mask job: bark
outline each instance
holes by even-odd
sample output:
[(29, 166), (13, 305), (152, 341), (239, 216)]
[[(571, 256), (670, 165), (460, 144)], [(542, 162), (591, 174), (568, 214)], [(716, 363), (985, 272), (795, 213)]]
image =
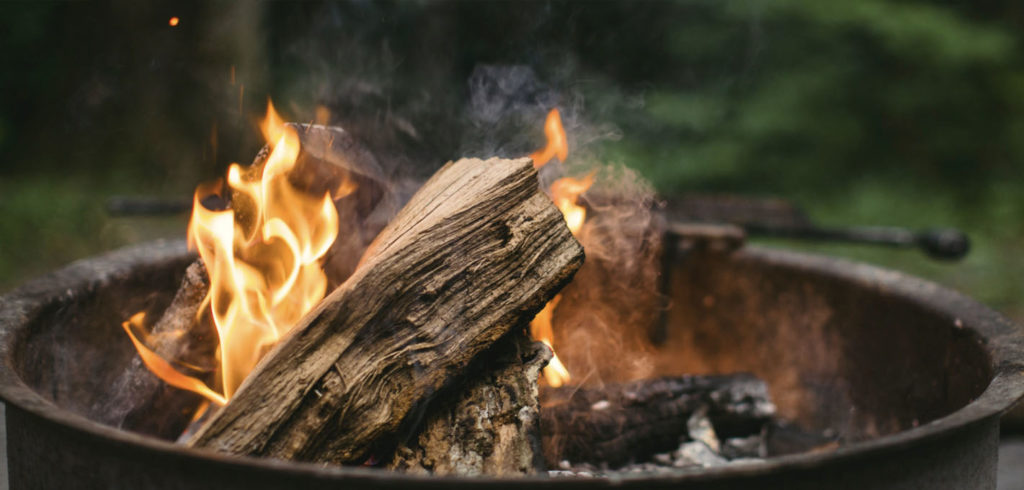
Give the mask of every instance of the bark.
[(446, 165), (428, 181), (370, 246), (354, 275), (323, 300), (253, 371), (230, 402), (190, 440), (190, 445), (231, 453), (321, 462), (360, 463), (380, 444), (390, 444), (414, 412), (445, 386), (457, 382), (473, 359), (514, 327), (523, 327), (572, 276), (583, 260), (582, 248), (572, 237), (560, 213), (539, 189), (531, 160), (465, 159)]
[(551, 350), (540, 342), (532, 342), (524, 331), (516, 331), (496, 344), (471, 371), (477, 373), (446, 400), (428, 408), (424, 427), (417, 437), (399, 446), (389, 468), (422, 474), (474, 476), (482, 475), (495, 476), (526, 475), (542, 470), (543, 464), (540, 448), (538, 382), (540, 371), (551, 358)]

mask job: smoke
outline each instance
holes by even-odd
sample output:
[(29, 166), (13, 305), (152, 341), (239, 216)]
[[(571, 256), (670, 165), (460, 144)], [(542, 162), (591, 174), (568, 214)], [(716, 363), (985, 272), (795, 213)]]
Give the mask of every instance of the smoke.
[(664, 303), (657, 287), (658, 283), (662, 231), (654, 209), (657, 203), (650, 185), (631, 170), (620, 166), (598, 165), (594, 186), (583, 196), (589, 214), (579, 236), (586, 254), (586, 261), (573, 280), (562, 292), (562, 298), (554, 315), (553, 327), (557, 352), (577, 382), (581, 384), (596, 384), (650, 377), (654, 372), (649, 357), (649, 331), (657, 320)]
[(587, 220), (577, 237), (584, 246), (587, 261), (565, 290), (553, 316), (554, 348), (578, 384), (634, 379), (651, 375), (649, 330), (658, 317), (663, 303), (658, 287), (661, 230), (655, 212), (658, 205), (652, 186), (629, 168), (602, 159), (599, 143), (622, 136), (614, 125), (589, 122), (584, 96), (580, 92), (543, 82), (532, 68), (521, 65), (477, 65), (468, 80), (469, 98), (465, 120), (468, 126), (462, 140), (462, 155), (521, 157), (544, 145), (542, 130), (546, 113), (554, 107), (560, 110), (570, 146), (570, 154), (566, 162), (553, 161), (541, 168), (539, 185), (546, 191), (560, 178), (593, 175), (595, 184), (581, 197), (587, 211)]

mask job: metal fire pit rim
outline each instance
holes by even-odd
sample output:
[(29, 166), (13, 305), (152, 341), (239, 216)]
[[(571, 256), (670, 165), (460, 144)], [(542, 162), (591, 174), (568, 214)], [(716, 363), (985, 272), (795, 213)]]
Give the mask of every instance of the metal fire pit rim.
[(723, 477), (770, 475), (780, 470), (828, 466), (871, 455), (903, 449), (909, 446), (948, 435), (951, 429), (964, 429), (998, 416), (1024, 396), (1024, 336), (1014, 332), (1014, 325), (1002, 315), (959, 293), (919, 278), (874, 266), (832, 257), (753, 246), (734, 252), (732, 260), (756, 262), (773, 266), (799, 269), (805, 272), (853, 282), (926, 305), (979, 334), (991, 359), (993, 379), (980, 396), (955, 412), (926, 424), (893, 434), (847, 445), (828, 453), (805, 453), (772, 458), (762, 463), (746, 465), (731, 465), (694, 472), (653, 476), (648, 475), (585, 479), (554, 479), (543, 476), (509, 478), (424, 476), (363, 467), (328, 467), (307, 463), (228, 455), (209, 450), (191, 448), (98, 423), (59, 407), (25, 384), (17, 374), (11, 349), (17, 343), (19, 332), (11, 329), (22, 318), (62, 296), (86, 289), (141, 265), (183, 261), (190, 256), (183, 240), (159, 240), (116, 250), (96, 257), (84, 259), (33, 280), (0, 297), (0, 400), (84, 437), (99, 437), (111, 443), (152, 452), (156, 456), (192, 460), (205, 464), (225, 465), (249, 471), (283, 473), (349, 480), (390, 480), (396, 483), (430, 483), (447, 486), (507, 485), (509, 481), (524, 481), (536, 484), (568, 486), (584, 482), (590, 485), (610, 486), (620, 482), (640, 483), (644, 481), (679, 482), (713, 481)]

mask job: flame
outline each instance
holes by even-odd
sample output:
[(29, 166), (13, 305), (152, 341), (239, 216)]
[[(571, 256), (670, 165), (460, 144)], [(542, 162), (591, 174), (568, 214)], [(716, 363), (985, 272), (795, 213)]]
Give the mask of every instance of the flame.
[(540, 169), (553, 158), (558, 158), (559, 162), (564, 162), (568, 155), (569, 150), (566, 135), (561, 120), (560, 113), (557, 108), (552, 108), (545, 119), (544, 132), (547, 139), (547, 143), (545, 147), (533, 153), (529, 157), (534, 161), (534, 168)]
[(556, 296), (539, 312), (531, 322), (531, 335), (552, 349), (553, 355), (551, 360), (541, 373), (549, 385), (555, 387), (560, 386), (571, 379), (571, 375), (555, 353), (552, 344), (553, 333), (552, 328), (552, 319), (554, 311), (561, 296)]
[(582, 228), (586, 217), (586, 208), (577, 204), (579, 196), (594, 184), (594, 173), (591, 173), (580, 179), (569, 177), (564, 177), (557, 180), (552, 184), (550, 190), (552, 198), (556, 206), (562, 213), (571, 232), (576, 236)]
[[(557, 180), (550, 187), (551, 198), (564, 217), (568, 227), (574, 236), (578, 236), (583, 226), (586, 216), (586, 208), (577, 204), (579, 196), (593, 185), (595, 175), (591, 173), (582, 178), (564, 177)], [(560, 299), (560, 295), (556, 295), (534, 318), (530, 324), (531, 335), (552, 349), (553, 357), (542, 373), (546, 382), (553, 387), (560, 387), (571, 379), (570, 373), (558, 357), (553, 344), (553, 330), (552, 321), (554, 312)], [(561, 122), (560, 114), (557, 109), (552, 109), (548, 114), (545, 123), (546, 146), (530, 155), (535, 168), (541, 168), (556, 156), (560, 162), (564, 162), (568, 155), (567, 137)]]
[(286, 178), (298, 158), (300, 144), (298, 134), (286, 125), (268, 100), (267, 115), (260, 129), (273, 149), (262, 167), (245, 168), (233, 163), (228, 170), (227, 185), (231, 193), (231, 209), (211, 210), (201, 204), (202, 199), (219, 192), (218, 185), (199, 185), (194, 196), (193, 211), (188, 232), (188, 244), (203, 258), (210, 280), (210, 288), (204, 304), (208, 304), (218, 333), (221, 394), (217, 393), (198, 380), (164, 368), (170, 365), (136, 341), (129, 328), (125, 327), (150, 370), (171, 385), (199, 393), (214, 402), (222, 404), (229, 399), (263, 355), (324, 297), (328, 281), (319, 263), (337, 237), (339, 220), (330, 191), (321, 197), (312, 196), (294, 187)]
[(222, 405), (227, 402), (224, 397), (209, 388), (202, 382), (192, 377), (182, 374), (166, 361), (142, 342), (133, 332), (133, 328), (140, 328), (144, 325), (145, 313), (139, 312), (131, 317), (128, 321), (123, 322), (122, 326), (130, 338), (148, 369), (169, 384), (180, 389), (196, 392), (210, 400)]

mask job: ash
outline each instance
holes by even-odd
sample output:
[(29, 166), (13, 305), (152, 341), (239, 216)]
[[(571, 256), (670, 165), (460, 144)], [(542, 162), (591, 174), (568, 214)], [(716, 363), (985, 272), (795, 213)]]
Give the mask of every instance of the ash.
[(768, 454), (767, 440), (768, 430), (767, 425), (759, 432), (748, 436), (720, 439), (705, 409), (693, 413), (688, 421), (686, 434), (682, 436), (678, 447), (674, 451), (654, 454), (650, 461), (633, 463), (614, 469), (589, 463), (576, 463), (565, 460), (561, 461), (558, 469), (548, 471), (548, 476), (563, 478), (581, 478), (675, 474), (699, 471), (708, 468), (732, 465), (754, 465), (763, 463)]

